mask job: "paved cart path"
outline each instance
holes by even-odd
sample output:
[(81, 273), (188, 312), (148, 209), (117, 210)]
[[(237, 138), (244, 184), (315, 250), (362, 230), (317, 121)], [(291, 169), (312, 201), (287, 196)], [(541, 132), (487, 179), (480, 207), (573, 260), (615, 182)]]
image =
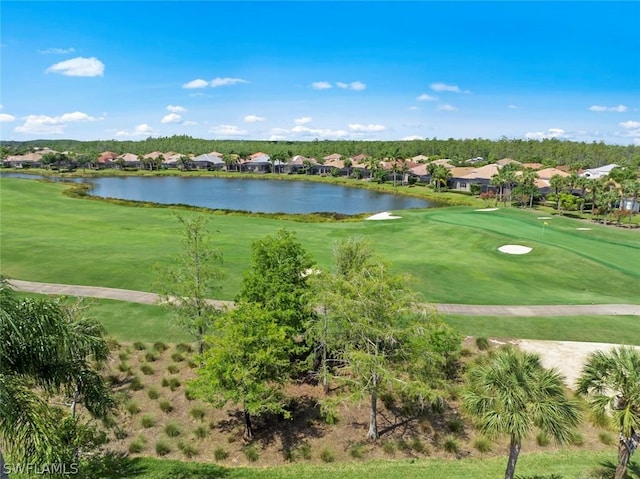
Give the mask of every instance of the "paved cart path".
[[(438, 312), (446, 314), (494, 316), (512, 316), (527, 317), (536, 316), (627, 315), (640, 316), (640, 305), (624, 304), (561, 305), (475, 305), (453, 304), (434, 304)], [(154, 293), (113, 288), (45, 283), (17, 280), (13, 279), (8, 282), (18, 291), (35, 293), (61, 295), (91, 297), (132, 302), (146, 304), (157, 304), (160, 296)], [(233, 301), (211, 300), (212, 303), (218, 306), (231, 306)]]

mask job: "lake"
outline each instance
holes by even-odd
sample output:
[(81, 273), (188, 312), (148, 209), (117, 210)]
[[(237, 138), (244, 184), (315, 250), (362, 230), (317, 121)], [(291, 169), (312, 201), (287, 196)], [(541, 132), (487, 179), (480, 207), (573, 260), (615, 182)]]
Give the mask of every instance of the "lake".
[[(319, 212), (332, 212), (350, 215), (361, 213), (432, 207), (433, 203), (420, 199), (328, 184), (303, 181), (282, 181), (239, 178), (185, 177), (170, 176), (164, 177), (131, 177), (72, 178), (64, 180), (93, 184), (90, 195), (165, 204), (184, 204), (215, 209), (243, 210), (252, 212), (301, 214)], [(40, 177), (16, 173), (3, 173), (2, 176), (36, 178)]]

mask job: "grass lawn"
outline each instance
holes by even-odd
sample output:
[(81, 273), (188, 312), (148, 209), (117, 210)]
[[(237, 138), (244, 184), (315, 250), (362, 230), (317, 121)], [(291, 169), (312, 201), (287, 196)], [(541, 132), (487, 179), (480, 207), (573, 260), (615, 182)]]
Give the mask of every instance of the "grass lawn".
[[(470, 206), (402, 211), (400, 220), (335, 223), (307, 223), (241, 216), (211, 215), (210, 229), (224, 256), (227, 278), (222, 284), (221, 299), (233, 299), (241, 281), (242, 272), (248, 267), (252, 242), (285, 227), (295, 232), (322, 269), (330, 266), (331, 244), (340, 238), (359, 234), (370, 240), (376, 250), (398, 270), (411, 273), (415, 278), (414, 286), (428, 302), (479, 304), (552, 304), (635, 303), (640, 284), (640, 234), (555, 216), (544, 229), (537, 213), (510, 208), (492, 212), (476, 212)], [(2, 272), (7, 276), (26, 280), (93, 285), (155, 291), (153, 265), (170, 263), (180, 248), (180, 227), (169, 208), (129, 207), (65, 197), (60, 193), (68, 186), (20, 179), (0, 178)], [(497, 252), (498, 246), (513, 243), (534, 247), (532, 253), (520, 257)], [(577, 231), (577, 227), (591, 227), (591, 231)]]

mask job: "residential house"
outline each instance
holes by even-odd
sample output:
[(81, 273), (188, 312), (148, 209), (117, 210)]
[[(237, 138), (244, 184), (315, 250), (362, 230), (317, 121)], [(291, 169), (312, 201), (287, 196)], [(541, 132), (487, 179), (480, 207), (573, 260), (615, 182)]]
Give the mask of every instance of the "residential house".
[[(318, 170), (319, 165), (315, 159), (316, 158), (308, 158), (301, 155), (296, 155), (288, 161), (284, 169), (285, 172), (291, 174), (298, 173), (303, 171), (307, 174), (315, 174)], [(309, 165), (308, 170), (307, 165)]]
[(480, 167), (455, 167), (451, 169), (452, 175), (448, 183), (451, 189), (462, 191), (471, 191), (471, 184), (477, 184), (481, 185), (481, 191), (486, 191), (494, 188), (490, 185), (491, 181), (491, 178), (499, 172), (500, 166), (496, 164), (490, 164)]
[(411, 162), (412, 161), (416, 163), (425, 163), (429, 161), (429, 159), (427, 156), (423, 155), (418, 155), (411, 158)]
[(113, 168), (115, 161), (119, 156), (115, 153), (110, 151), (106, 151), (101, 154), (97, 159), (95, 163), (97, 169)]
[[(250, 155), (248, 159), (241, 163), (244, 170), (256, 173), (266, 173), (271, 171), (272, 165), (270, 161), (270, 156), (262, 152), (258, 152)], [(283, 165), (283, 163), (277, 160), (274, 165), (275, 169)]]
[(138, 156), (138, 155), (130, 153), (126, 153), (117, 157), (115, 161), (116, 164), (122, 165), (126, 168), (140, 168), (142, 165), (142, 163)]
[(3, 162), (4, 167), (22, 168), (26, 169), (29, 168), (38, 168), (42, 166), (41, 160), (43, 155), (38, 152), (34, 153), (30, 153), (22, 155), (12, 155), (7, 157)]
[(514, 160), (510, 158), (502, 158), (494, 163), (500, 167), (502, 167), (511, 164), (518, 166), (522, 166), (522, 163), (516, 160)]
[(224, 168), (225, 164), (223, 160), (221, 155), (217, 156), (211, 153), (209, 154), (204, 154), (197, 156), (190, 160), (190, 164), (195, 168), (201, 170), (219, 170)]
[(591, 179), (599, 179), (608, 176), (611, 170), (619, 166), (616, 164), (609, 164), (604, 166), (596, 168), (584, 170), (579, 176), (585, 177)]

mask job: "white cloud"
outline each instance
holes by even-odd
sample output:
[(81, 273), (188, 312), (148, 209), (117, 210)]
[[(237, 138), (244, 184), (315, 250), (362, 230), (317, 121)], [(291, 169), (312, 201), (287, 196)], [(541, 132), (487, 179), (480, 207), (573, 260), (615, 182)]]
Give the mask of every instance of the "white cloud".
[(42, 50), (38, 50), (38, 53), (43, 54), (66, 54), (73, 53), (75, 52), (75, 48), (66, 48), (68, 49), (60, 48), (47, 48), (49, 49)]
[(145, 123), (136, 126), (133, 131), (130, 132), (125, 130), (119, 131), (114, 135), (117, 137), (126, 137), (145, 136), (149, 136), (155, 133), (152, 127)]
[(332, 88), (332, 86), (329, 82), (323, 81), (319, 81), (321, 82), (313, 82), (311, 85), (312, 88), (318, 90), (328, 89)]
[(210, 128), (209, 131), (219, 136), (242, 136), (248, 134), (247, 130), (241, 129), (234, 125), (226, 125), (222, 124), (215, 127)]
[(182, 125), (187, 126), (191, 126), (198, 125), (198, 122), (194, 121), (191, 121), (189, 120), (182, 123), (184, 124)]
[(327, 129), (311, 128), (301, 125), (297, 125), (291, 129), (291, 132), (295, 133), (307, 138), (344, 138), (348, 136), (348, 132), (344, 130), (338, 129)]
[(59, 134), (63, 133), (69, 122), (86, 122), (99, 120), (99, 118), (92, 117), (82, 112), (72, 112), (63, 114), (59, 116), (35, 115), (29, 115), (25, 118), (25, 123), (15, 128), (14, 131), (19, 133), (36, 134)]
[(285, 141), (287, 138), (285, 136), (281, 135), (272, 135), (269, 137), (269, 141)]
[(187, 111), (187, 109), (181, 106), (173, 105), (169, 105), (166, 107), (167, 111), (174, 113), (183, 113)]
[(534, 139), (538, 140), (556, 138), (560, 139), (561, 138), (568, 138), (568, 136), (564, 130), (559, 128), (551, 128), (543, 132), (528, 132), (525, 134), (525, 138), (530, 139)]
[(0, 113), (0, 122), (10, 122), (15, 121), (16, 118), (10, 114)]
[(400, 140), (405, 141), (421, 140), (425, 139), (422, 137), (417, 135), (414, 135), (410, 136), (404, 137)]
[(103, 76), (105, 66), (101, 61), (94, 57), (88, 58), (79, 57), (57, 63), (49, 67), (46, 71), (47, 72), (59, 73), (66, 76), (93, 77), (98, 76)]
[(349, 89), (357, 91), (360, 91), (366, 89), (366, 84), (363, 83), (359, 81), (355, 81), (350, 83), (338, 82), (335, 84), (340, 88), (345, 89)]
[(510, 104), (506, 107), (509, 109), (518, 109), (518, 106), (514, 104)]
[(216, 87), (225, 86), (244, 83), (249, 83), (248, 81), (243, 79), (237, 78), (232, 78), (226, 77), (222, 78), (218, 77), (210, 81), (210, 86), (214, 88)]
[(438, 110), (443, 111), (456, 111), (458, 110), (455, 106), (448, 104), (438, 105)]
[(179, 123), (182, 119), (181, 115), (180, 115), (176, 113), (169, 113), (162, 118), (161, 121), (162, 124), (173, 123)]
[(356, 132), (377, 132), (386, 130), (386, 127), (384, 125), (376, 124), (363, 125), (361, 124), (349, 124), (349, 130)]
[(411, 106), (407, 108), (412, 111), (416, 111), (420, 110), (420, 107), (416, 106)]
[(303, 125), (312, 122), (312, 117), (301, 117), (294, 120), (294, 123), (298, 125)]
[(640, 128), (640, 122), (631, 120), (628, 121), (619, 123), (619, 127), (620, 126), (626, 129), (636, 129)]
[(188, 89), (206, 88), (209, 84), (208, 82), (202, 79), (196, 79), (182, 85), (183, 88)]
[(261, 117), (256, 115), (248, 115), (244, 117), (244, 122), (248, 123), (252, 123), (261, 122), (265, 120), (265, 117)]
[(599, 112), (624, 112), (628, 111), (628, 107), (624, 105), (610, 106), (593, 105), (593, 106), (588, 107), (590, 111)]
[(444, 83), (433, 83), (429, 86), (433, 91), (440, 92), (444, 92), (463, 93), (467, 94), (471, 92), (468, 90), (462, 90), (456, 85), (448, 85)]
[(640, 121), (628, 120), (630, 121), (620, 122), (619, 125), (623, 128), (623, 132), (616, 132), (615, 135), (621, 137), (629, 138), (633, 138), (633, 143), (636, 145), (640, 145)]
[(432, 96), (425, 93), (420, 95), (416, 98), (416, 100), (421, 101), (438, 101), (439, 99), (438, 97)]

